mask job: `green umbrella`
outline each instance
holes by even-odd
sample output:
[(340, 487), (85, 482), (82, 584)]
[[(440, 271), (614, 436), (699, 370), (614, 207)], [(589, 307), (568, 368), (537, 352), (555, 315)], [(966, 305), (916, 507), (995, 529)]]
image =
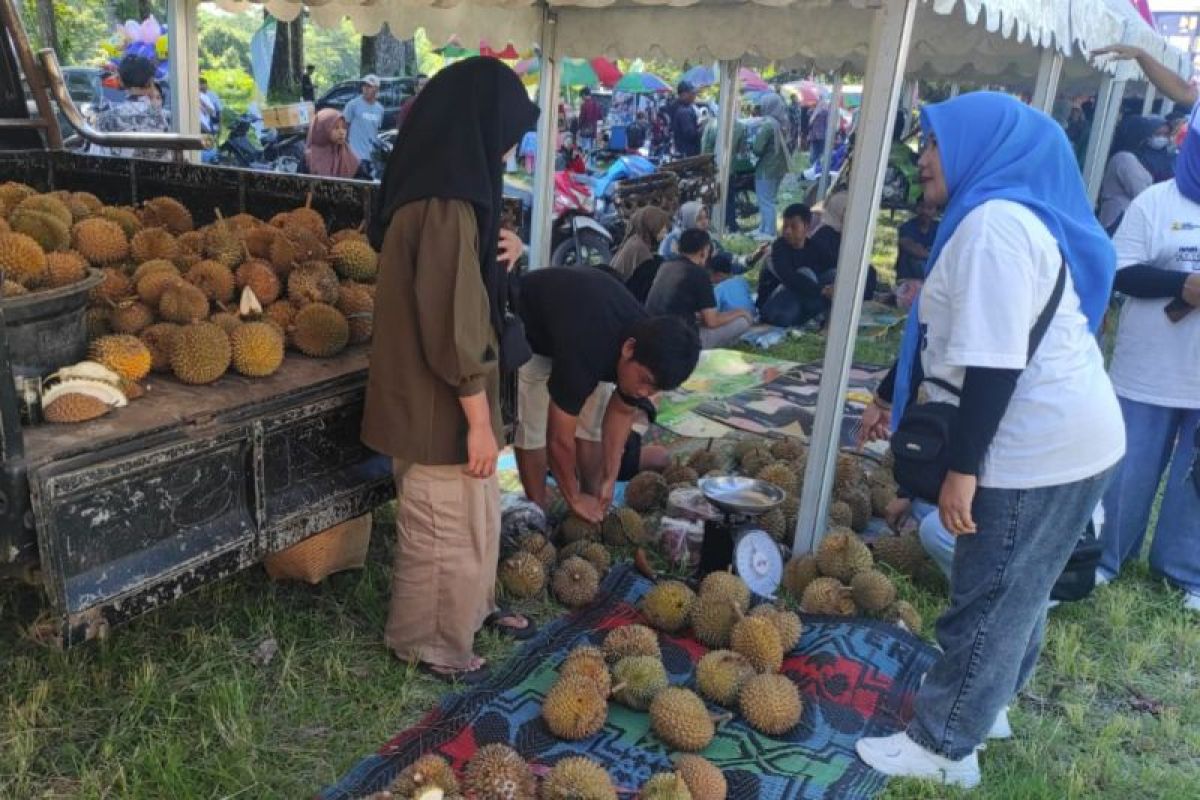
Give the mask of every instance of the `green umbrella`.
[(600, 82), (595, 70), (589, 61), (583, 59), (567, 58), (563, 59), (561, 85), (570, 88), (599, 86)]

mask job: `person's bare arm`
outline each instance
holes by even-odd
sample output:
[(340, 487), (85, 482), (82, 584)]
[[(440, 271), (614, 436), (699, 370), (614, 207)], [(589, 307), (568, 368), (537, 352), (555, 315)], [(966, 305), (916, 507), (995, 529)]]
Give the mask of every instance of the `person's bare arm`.
[(606, 511), (611, 504), (625, 447), (634, 421), (636, 409), (623, 401), (620, 396), (614, 393), (607, 405), (601, 427), (604, 468), (599, 500)]
[(749, 313), (743, 309), (732, 309), (726, 312), (721, 312), (714, 308), (708, 308), (698, 312), (704, 328), (717, 328), (741, 318), (751, 319)]
[(476, 394), (458, 397), (459, 402), (468, 424), (467, 447), (468, 461), (464, 471), (467, 475), (477, 478), (489, 478), (495, 473), (498, 456), (498, 446), (491, 422), (491, 414), (488, 399), (484, 391)]
[(1092, 51), (1091, 57), (1107, 55), (1119, 60), (1136, 60), (1139, 66), (1158, 91), (1176, 103), (1183, 105), (1194, 105), (1198, 98), (1197, 89), (1165, 65), (1140, 48), (1130, 45), (1115, 44)]
[(578, 417), (567, 413), (551, 401), (549, 408), (547, 434), (549, 467), (567, 504), (578, 516), (597, 524), (603, 520), (603, 507), (598, 499), (582, 492), (577, 474), (576, 433)]

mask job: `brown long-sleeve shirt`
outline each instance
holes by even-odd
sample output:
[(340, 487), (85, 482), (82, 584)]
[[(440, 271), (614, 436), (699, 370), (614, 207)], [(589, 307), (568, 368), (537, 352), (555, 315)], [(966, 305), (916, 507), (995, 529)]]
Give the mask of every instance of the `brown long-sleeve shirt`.
[(409, 203), (395, 212), (381, 250), (368, 385), (361, 438), (369, 447), (405, 462), (426, 465), (465, 464), (467, 425), (458, 398), (486, 392), (491, 410), (491, 422), (499, 443), (503, 441), (499, 404), (498, 340), (490, 320), (488, 299), (480, 271), (477, 223), (473, 207), (464, 201), (435, 199)]

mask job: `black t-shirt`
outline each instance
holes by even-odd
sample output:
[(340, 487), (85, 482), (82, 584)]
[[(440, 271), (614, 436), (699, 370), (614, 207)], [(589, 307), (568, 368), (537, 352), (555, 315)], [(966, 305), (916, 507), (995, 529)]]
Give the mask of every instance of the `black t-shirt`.
[(680, 316), (692, 324), (696, 325), (696, 314), (704, 309), (717, 307), (715, 293), (706, 269), (685, 259), (674, 259), (663, 264), (659, 269), (646, 301), (646, 310), (651, 316), (670, 315)]
[(301, 77), (301, 94), (303, 100), (311, 102), (315, 100), (315, 87), (311, 77), (307, 74), (303, 74)]
[(532, 351), (554, 361), (548, 385), (551, 400), (566, 413), (577, 416), (588, 397), (600, 382), (614, 382), (621, 348), (633, 323), (646, 317), (646, 312), (621, 282), (604, 271), (589, 267), (576, 268), (546, 268), (533, 271), (522, 277), (520, 285), (520, 313)]

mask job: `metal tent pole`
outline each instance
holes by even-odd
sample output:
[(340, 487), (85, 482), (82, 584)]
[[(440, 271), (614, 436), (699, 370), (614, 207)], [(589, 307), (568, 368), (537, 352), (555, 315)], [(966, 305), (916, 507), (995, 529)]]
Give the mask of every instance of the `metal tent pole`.
[(543, 11), (540, 50), (541, 69), (539, 81), (538, 100), (541, 111), (537, 128), (537, 142), (532, 203), (532, 218), (529, 263), (532, 269), (550, 266), (553, 223), (554, 180), (557, 137), (558, 108), (560, 97), (561, 65), (557, 50), (557, 16), (546, 7)]
[(737, 78), (741, 63), (740, 59), (720, 61), (719, 100), (719, 115), (716, 144), (716, 162), (718, 174), (719, 200), (711, 221), (718, 233), (722, 234), (726, 233), (726, 209), (733, 200), (731, 193), (731, 180), (732, 176), (734, 132), (738, 120), (739, 98)]
[(843, 407), (870, 258), (883, 181), (892, 142), (893, 122), (919, 0), (889, 0), (874, 14), (864, 86), (863, 104), (856, 136), (857, 152), (850, 177), (848, 206), (845, 218), (830, 324), (794, 543), (795, 553), (811, 552), (823, 536), (834, 478)]
[(1107, 76), (1103, 79), (1099, 93), (1083, 169), (1083, 176), (1090, 200), (1093, 204), (1097, 201), (1105, 167), (1126, 85), (1126, 81)]
[[(178, 133), (192, 135), (200, 135), (199, 105), (198, 10), (200, 0), (168, 0), (166, 5), (169, 49), (170, 113), (172, 130)], [(199, 152), (192, 151), (184, 153), (183, 158), (198, 162)]]
[(1057, 49), (1044, 48), (1041, 53), (1031, 106), (1048, 114), (1052, 113), (1057, 94), (1063, 63), (1063, 57)]
[(826, 125), (826, 135), (824, 147), (821, 157), (821, 170), (818, 182), (817, 200), (819, 201), (824, 198), (829, 182), (829, 174), (832, 151), (834, 147), (837, 132), (840, 128), (840, 113), (843, 91), (843, 76), (840, 71), (836, 76)]

